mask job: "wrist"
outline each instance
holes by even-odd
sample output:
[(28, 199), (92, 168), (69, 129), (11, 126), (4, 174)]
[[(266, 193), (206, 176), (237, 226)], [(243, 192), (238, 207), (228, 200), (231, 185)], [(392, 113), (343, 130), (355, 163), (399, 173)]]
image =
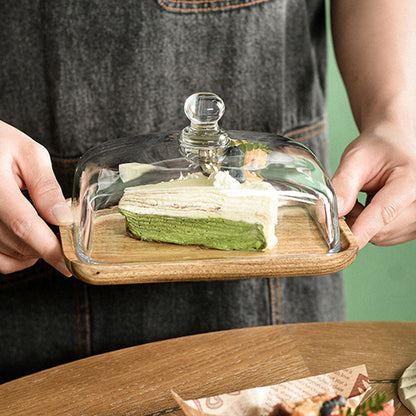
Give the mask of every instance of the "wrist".
[(363, 102), (356, 118), (357, 126), (361, 133), (368, 132), (375, 132), (386, 129), (400, 131), (406, 135), (416, 137), (416, 122), (415, 124), (416, 112), (415, 99), (406, 93), (402, 93), (388, 96), (384, 98), (380, 97), (368, 98)]

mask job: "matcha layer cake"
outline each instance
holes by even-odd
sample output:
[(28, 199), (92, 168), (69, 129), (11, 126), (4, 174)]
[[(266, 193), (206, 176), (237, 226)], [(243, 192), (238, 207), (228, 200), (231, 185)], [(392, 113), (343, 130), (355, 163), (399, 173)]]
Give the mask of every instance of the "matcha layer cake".
[(202, 245), (207, 247), (225, 250), (238, 250), (263, 251), (271, 248), (276, 244), (275, 227), (277, 222), (278, 199), (276, 190), (271, 184), (261, 181), (250, 183), (240, 183), (230, 176), (228, 172), (216, 172), (207, 177), (202, 174), (193, 174), (172, 181), (126, 188), (123, 196), (119, 203), (120, 212), (126, 217), (127, 230), (131, 236), (143, 240), (165, 242), (187, 245)]

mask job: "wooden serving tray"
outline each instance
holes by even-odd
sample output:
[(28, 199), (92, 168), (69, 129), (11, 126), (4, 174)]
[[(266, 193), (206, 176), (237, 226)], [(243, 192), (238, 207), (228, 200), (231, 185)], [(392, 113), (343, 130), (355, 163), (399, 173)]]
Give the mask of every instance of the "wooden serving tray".
[(90, 256), (94, 263), (85, 262), (77, 256), (71, 227), (61, 227), (60, 231), (63, 250), (67, 265), (75, 277), (87, 283), (101, 285), (203, 280), (318, 275), (327, 274), (342, 270), (355, 260), (358, 250), (358, 246), (352, 233), (344, 221), (340, 219), (341, 250), (337, 253), (329, 254), (328, 249), (312, 219), (305, 210), (295, 207), (280, 207), (276, 233), (278, 242), (274, 249), (264, 252), (225, 251), (201, 247), (139, 241), (127, 235), (124, 217), (115, 210), (104, 210), (95, 218), (93, 248)]

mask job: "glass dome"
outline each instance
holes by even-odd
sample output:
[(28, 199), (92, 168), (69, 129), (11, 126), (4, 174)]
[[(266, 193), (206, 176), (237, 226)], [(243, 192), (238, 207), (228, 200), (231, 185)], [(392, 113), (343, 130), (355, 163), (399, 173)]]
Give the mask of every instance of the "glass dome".
[[(203, 273), (204, 266), (223, 265), (217, 270), (218, 278), (261, 277), (261, 270), (253, 273), (253, 266), (245, 268), (243, 264), (269, 265), (265, 276), (289, 272), (280, 269), (283, 263), (291, 267), (290, 272), (298, 273), (297, 261), (304, 275), (316, 272), (314, 260), (326, 263), (329, 256), (349, 251), (349, 256), (331, 269), (344, 267), (352, 261), (356, 252), (352, 235), (343, 222), (341, 232), (334, 193), (329, 179), (320, 163), (308, 148), (293, 140), (276, 134), (244, 131), (224, 131), (219, 126), (219, 121), (224, 112), (224, 103), (216, 94), (198, 93), (187, 98), (184, 108), (190, 124), (181, 131), (146, 134), (110, 141), (92, 149), (81, 157), (76, 170), (71, 205), (75, 222), (64, 230), (64, 251), (71, 269), (85, 280), (92, 276), (104, 285), (106, 271), (120, 271), (125, 267), (126, 278), (121, 283), (142, 282), (139, 276), (159, 274), (155, 281), (215, 278), (215, 271)], [(223, 266), (229, 264), (234, 271), (228, 273)], [(160, 272), (166, 265), (169, 272)]]

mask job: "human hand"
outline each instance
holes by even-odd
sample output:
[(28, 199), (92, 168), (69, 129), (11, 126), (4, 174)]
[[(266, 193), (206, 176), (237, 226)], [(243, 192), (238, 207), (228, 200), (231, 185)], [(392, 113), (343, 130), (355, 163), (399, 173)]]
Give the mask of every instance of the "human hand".
[[(20, 131), (5, 123), (0, 121), (0, 273), (11, 273), (32, 266), (40, 257), (66, 276), (71, 275), (65, 264), (60, 244), (57, 238), (47, 224), (64, 225), (72, 222), (72, 217), (59, 185), (54, 175), (49, 154), (45, 148)], [(34, 206), (22, 194), (21, 190), (27, 190), (33, 202)]]
[[(338, 201), (340, 216), (346, 216), (346, 221), (356, 238), (360, 249), (366, 245), (369, 241), (376, 245), (382, 246), (399, 244), (414, 239), (416, 235), (416, 145), (415, 136), (408, 131), (403, 131), (391, 125), (386, 125), (373, 130), (364, 132), (347, 147), (342, 156), (340, 164), (333, 177), (332, 181)], [(359, 191), (367, 193), (367, 199), (365, 207), (357, 201)]]

